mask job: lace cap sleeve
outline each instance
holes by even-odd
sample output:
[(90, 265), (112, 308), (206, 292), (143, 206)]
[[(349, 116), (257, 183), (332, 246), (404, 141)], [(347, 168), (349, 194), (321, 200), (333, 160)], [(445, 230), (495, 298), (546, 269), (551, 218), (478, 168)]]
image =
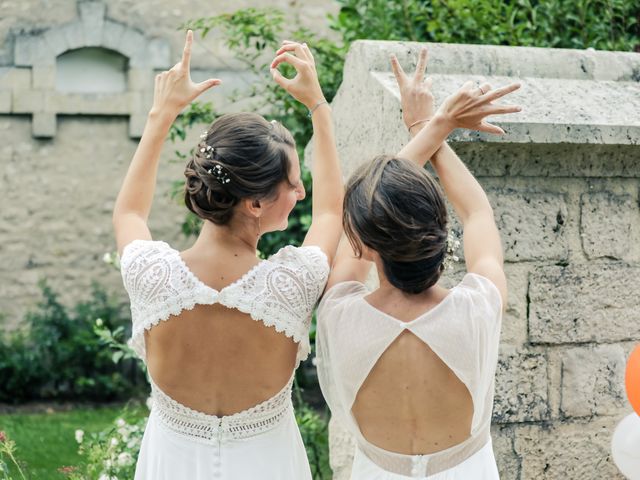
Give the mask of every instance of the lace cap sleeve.
[(502, 308), (502, 300), (501, 295), (498, 289), (492, 281), (485, 277), (474, 273), (467, 273), (464, 277), (460, 285), (469, 290), (472, 294), (473, 303), (475, 308), (491, 318), (498, 320), (501, 318)]
[(135, 240), (124, 248), (121, 258), (121, 272), (124, 286), (129, 296), (133, 326), (131, 339), (129, 343), (141, 358), (145, 359), (144, 330), (149, 329), (163, 320), (167, 320), (172, 315), (178, 315), (183, 309), (191, 309), (197, 303), (212, 303), (215, 299), (207, 288), (191, 276), (185, 268), (179, 253), (163, 241)]

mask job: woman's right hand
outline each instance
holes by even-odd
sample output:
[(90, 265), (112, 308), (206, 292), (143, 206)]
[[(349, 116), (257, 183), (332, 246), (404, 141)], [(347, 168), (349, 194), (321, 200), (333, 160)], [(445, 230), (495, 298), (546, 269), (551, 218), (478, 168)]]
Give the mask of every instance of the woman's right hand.
[[(272, 62), (270, 68), (274, 80), (297, 100), (304, 104), (309, 109), (311, 109), (321, 102), (325, 101), (324, 96), (317, 77), (315, 62), (310, 50), (306, 44), (288, 41), (285, 40), (280, 48), (276, 53), (276, 56)], [(283, 63), (287, 63), (293, 66), (297, 72), (295, 77), (291, 79), (285, 77), (277, 70), (278, 66)]]
[(451, 130), (458, 128), (463, 128), (497, 134), (505, 134), (504, 130), (497, 126), (487, 122), (485, 118), (491, 115), (515, 113), (521, 111), (521, 107), (516, 105), (496, 105), (492, 102), (509, 94), (520, 88), (520, 83), (515, 83), (493, 90), (487, 82), (475, 88), (473, 81), (468, 81), (456, 92), (447, 97), (437, 111), (436, 116), (443, 120)]

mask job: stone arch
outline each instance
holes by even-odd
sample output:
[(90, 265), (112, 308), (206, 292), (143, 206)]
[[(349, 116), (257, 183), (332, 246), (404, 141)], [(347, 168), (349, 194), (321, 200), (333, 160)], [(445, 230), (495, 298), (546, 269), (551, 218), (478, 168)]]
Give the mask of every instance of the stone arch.
[[(148, 37), (134, 28), (106, 18), (106, 3), (92, 0), (78, 2), (79, 20), (57, 27), (51, 28), (36, 34), (22, 34), (16, 37), (14, 49), (14, 64), (21, 69), (30, 69), (30, 88), (13, 89), (9, 113), (33, 114), (33, 136), (49, 138), (56, 135), (56, 114), (126, 115), (130, 117), (129, 132), (132, 138), (140, 137), (144, 125), (145, 109), (152, 95), (154, 70), (169, 68), (170, 48), (167, 40)], [(103, 93), (94, 96), (56, 91), (56, 59), (64, 53), (90, 47), (96, 47), (115, 52), (126, 58), (128, 63), (126, 74), (126, 91), (117, 93)]]

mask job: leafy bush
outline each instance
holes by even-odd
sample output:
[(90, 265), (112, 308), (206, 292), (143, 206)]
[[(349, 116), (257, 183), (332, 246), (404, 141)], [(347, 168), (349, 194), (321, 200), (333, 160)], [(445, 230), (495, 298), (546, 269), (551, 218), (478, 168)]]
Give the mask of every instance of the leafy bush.
[(109, 299), (105, 291), (95, 283), (92, 288), (90, 299), (79, 303), (72, 309), (65, 308), (58, 299), (58, 295), (44, 282), (40, 282), (42, 297), (36, 310), (28, 313), (25, 320), (26, 330), (8, 334), (0, 339), (0, 386), (0, 401), (11, 402), (39, 399), (89, 400), (106, 401), (129, 397), (142, 383), (143, 377), (130, 361), (119, 367), (113, 364), (111, 352), (94, 330), (96, 318), (112, 329), (118, 329), (124, 336), (124, 329), (129, 327), (130, 320), (121, 307)]

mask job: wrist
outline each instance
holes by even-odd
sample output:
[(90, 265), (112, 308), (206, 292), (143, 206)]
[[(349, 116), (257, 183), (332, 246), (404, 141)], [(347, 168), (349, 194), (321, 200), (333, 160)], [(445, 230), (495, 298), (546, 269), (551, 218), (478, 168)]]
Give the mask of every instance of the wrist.
[(436, 112), (431, 122), (435, 123), (440, 129), (447, 130), (450, 134), (456, 127), (455, 123), (447, 114), (440, 112)]

